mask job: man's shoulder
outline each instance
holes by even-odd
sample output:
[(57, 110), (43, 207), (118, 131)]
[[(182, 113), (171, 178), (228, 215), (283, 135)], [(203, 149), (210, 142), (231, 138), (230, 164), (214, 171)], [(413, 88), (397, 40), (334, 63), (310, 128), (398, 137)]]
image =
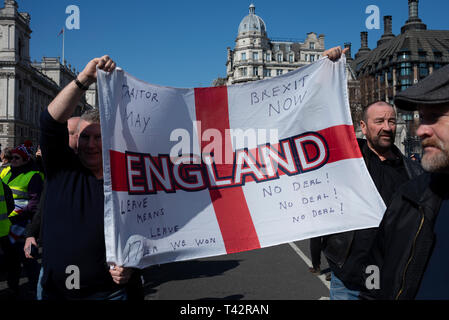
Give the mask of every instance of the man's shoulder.
[(423, 199), (423, 195), (429, 187), (430, 178), (430, 174), (423, 174), (404, 183), (398, 188), (393, 196), (389, 205), (388, 206), (381, 223), (381, 229), (387, 229), (394, 225), (399, 221), (409, 221), (407, 217), (414, 217), (417, 211), (412, 208), (418, 209), (422, 205)]
[(416, 203), (418, 203), (426, 189), (428, 189), (432, 179), (432, 174), (425, 172), (420, 175), (409, 180), (401, 185), (396, 192), (396, 196), (404, 197)]
[(402, 184), (393, 196), (392, 200), (385, 213), (379, 227), (381, 233), (388, 234), (393, 234), (399, 223), (403, 226), (407, 226), (406, 229), (412, 224), (416, 223), (418, 215), (418, 208), (422, 205), (423, 199), (423, 195), (429, 187), (430, 179), (430, 174), (425, 173)]

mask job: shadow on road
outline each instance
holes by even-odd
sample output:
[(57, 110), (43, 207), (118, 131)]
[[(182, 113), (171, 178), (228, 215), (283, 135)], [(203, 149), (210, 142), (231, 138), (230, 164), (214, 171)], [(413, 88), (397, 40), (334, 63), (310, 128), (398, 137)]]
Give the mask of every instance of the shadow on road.
[[(225, 272), (235, 268), (240, 264), (240, 260), (212, 261), (202, 261), (194, 260), (192, 261), (178, 262), (155, 266), (149, 267), (143, 271), (143, 276), (145, 280), (145, 295), (156, 293), (159, 285), (169, 281), (193, 279), (217, 276), (225, 273)], [(229, 299), (239, 299), (239, 297), (233, 297)]]

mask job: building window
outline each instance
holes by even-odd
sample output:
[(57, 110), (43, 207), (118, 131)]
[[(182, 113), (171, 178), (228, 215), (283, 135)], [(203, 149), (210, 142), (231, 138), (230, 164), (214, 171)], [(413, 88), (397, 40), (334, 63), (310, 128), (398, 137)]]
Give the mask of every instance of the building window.
[(304, 57), (304, 61), (308, 61), (308, 54), (305, 54)]
[(315, 43), (314, 42), (310, 42), (309, 47), (309, 49), (314, 50), (315, 48)]
[(258, 71), (258, 67), (253, 67), (253, 76), (258, 76), (259, 75)]
[(23, 44), (22, 39), (19, 38), (18, 44), (18, 48), (19, 58), (22, 58), (23, 50)]
[(426, 63), (420, 63), (419, 66), (419, 74), (420, 78), (424, 78), (428, 76), (429, 75), (429, 71), (428, 67)]
[(277, 69), (276, 72), (277, 77), (278, 76), (283, 74), (283, 70), (281, 69)]
[(259, 53), (257, 52), (253, 52), (253, 59), (254, 61), (258, 61), (259, 59)]
[(400, 66), (400, 75), (403, 76), (408, 76), (412, 75), (412, 67), (411, 63), (401, 63)]
[(402, 117), (403, 120), (406, 121), (412, 121), (413, 119), (413, 114), (409, 113), (405, 114), (403, 114)]
[(291, 49), (290, 45), (286, 45), (286, 50), (288, 53)]
[(243, 67), (245, 68), (240, 68), (240, 72), (241, 76), (247, 76), (247, 67)]
[(241, 59), (242, 61), (246, 61), (246, 53), (241, 53)]
[(315, 55), (310, 55), (310, 62), (314, 62), (315, 60)]
[(295, 55), (291, 54), (289, 56), (289, 62), (292, 63), (294, 62), (294, 56)]
[(401, 79), (400, 83), (401, 85), (401, 91), (405, 90), (406, 89), (412, 85), (411, 80), (407, 78), (405, 79)]
[(264, 69), (264, 77), (271, 77), (271, 69)]
[(271, 54), (270, 53), (266, 53), (266, 61), (271, 61)]
[(278, 53), (277, 56), (277, 60), (278, 62), (282, 62), (283, 61), (283, 57), (282, 53)]

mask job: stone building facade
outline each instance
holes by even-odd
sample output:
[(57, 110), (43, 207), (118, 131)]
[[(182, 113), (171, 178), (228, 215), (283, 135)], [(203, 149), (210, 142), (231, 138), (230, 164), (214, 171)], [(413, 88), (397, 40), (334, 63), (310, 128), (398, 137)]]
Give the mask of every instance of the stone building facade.
[[(65, 63), (61, 64), (59, 58), (52, 58), (44, 57), (41, 62), (30, 62), (30, 40), (32, 31), (30, 27), (30, 14), (18, 11), (18, 3), (14, 0), (4, 0), (4, 8), (0, 8), (0, 140), (1, 148), (17, 146), (27, 140), (31, 140), (35, 146), (39, 142), (39, 118), (41, 113), (49, 104), (64, 86), (76, 78), (76, 71)], [(84, 99), (77, 108), (76, 114), (80, 114), (85, 108), (91, 108), (96, 102), (96, 91), (94, 85), (87, 95), (90, 99), (89, 103)]]
[[(360, 84), (360, 105), (365, 106), (377, 100), (384, 100), (393, 104), (395, 95), (423, 79), (437, 69), (449, 63), (449, 30), (429, 30), (419, 17), (419, 0), (408, 0), (409, 18), (403, 26), (399, 35), (392, 34), (392, 16), (384, 16), (384, 33), (377, 43), (377, 47), (372, 50), (368, 47), (368, 32), (361, 32), (361, 48), (350, 63)], [(419, 124), (419, 117), (417, 113), (409, 112), (402, 110), (397, 110), (398, 116), (398, 127), (397, 146), (407, 155), (421, 152), (420, 142), (416, 134), (416, 130)]]
[(252, 3), (249, 8), (249, 14), (243, 18), (239, 26), (234, 49), (227, 47), (227, 60), (226, 65), (227, 71), (226, 84), (228, 85), (237, 83), (264, 79), (284, 74), (295, 69), (306, 65), (319, 59), (325, 50), (325, 39), (324, 35), (318, 35), (313, 32), (308, 33), (305, 40), (302, 42), (269, 39), (267, 33), (266, 25), (262, 18), (255, 14), (255, 7)]

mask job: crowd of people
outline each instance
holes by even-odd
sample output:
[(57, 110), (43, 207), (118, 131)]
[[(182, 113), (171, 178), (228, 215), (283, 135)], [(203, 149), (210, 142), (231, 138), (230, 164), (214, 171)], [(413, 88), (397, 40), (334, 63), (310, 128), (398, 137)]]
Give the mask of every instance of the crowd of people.
[[(18, 296), (20, 275), (23, 267), (31, 287), (35, 289), (38, 300), (122, 300), (143, 298), (143, 289), (139, 270), (106, 264), (104, 236), (104, 205), (102, 148), (99, 110), (89, 110), (80, 117), (71, 117), (78, 103), (91, 83), (96, 81), (97, 68), (111, 73), (115, 68), (115, 62), (107, 56), (91, 60), (76, 79), (68, 84), (42, 113), (40, 148), (35, 152), (28, 141), (12, 149), (3, 149), (0, 179), (0, 245), (4, 255), (9, 291)], [(421, 162), (405, 157), (394, 144), (396, 132), (396, 112), (392, 105), (384, 101), (377, 101), (365, 107), (360, 125), (365, 138), (358, 140), (360, 149), (373, 182), (388, 208), (379, 227), (325, 236), (311, 240), (313, 260), (312, 273), (320, 274), (320, 250), (325, 254), (331, 270), (330, 298), (334, 300), (378, 299), (448, 299), (449, 295), (445, 289), (446, 268), (449, 264), (449, 256), (444, 253), (449, 244), (446, 228), (449, 223), (449, 189), (446, 184), (449, 171), (449, 66), (439, 69), (414, 86), (395, 96), (395, 104), (403, 110), (419, 110), (421, 121), (417, 133), (422, 140), (423, 154)], [(367, 287), (366, 267), (375, 265), (380, 269), (379, 286)], [(79, 284), (74, 290), (67, 283), (69, 265), (81, 269)], [(323, 53), (333, 61), (338, 60), (344, 52), (338, 46)], [(43, 248), (41, 267), (37, 262), (39, 247)]]
[[(17, 295), (19, 290), (19, 281), (23, 266), (28, 280), (29, 284), (33, 289), (37, 286), (39, 271), (39, 266), (36, 259), (27, 259), (23, 250), (24, 246), (25, 232), (29, 222), (36, 213), (40, 200), (43, 187), (44, 175), (39, 154), (35, 152), (30, 141), (24, 141), (26, 142), (12, 149), (6, 149), (2, 151), (2, 169), (0, 173), (0, 179), (2, 179), (4, 200), (1, 206), (2, 208), (2, 218), (0, 222), (0, 245), (4, 254), (4, 258), (7, 274), (7, 283), (10, 290)], [(11, 200), (11, 205), (3, 205)]]

